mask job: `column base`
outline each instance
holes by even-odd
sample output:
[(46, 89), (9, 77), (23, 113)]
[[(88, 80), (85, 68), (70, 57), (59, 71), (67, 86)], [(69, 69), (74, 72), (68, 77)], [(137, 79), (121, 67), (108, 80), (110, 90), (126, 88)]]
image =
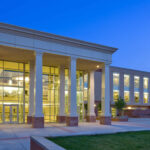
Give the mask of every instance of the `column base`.
[(57, 122), (60, 123), (65, 123), (66, 121), (66, 116), (57, 116)]
[(32, 116), (27, 116), (27, 124), (32, 124)]
[(44, 128), (44, 117), (32, 117), (32, 127), (35, 128)]
[(66, 119), (66, 125), (69, 126), (78, 126), (78, 117), (73, 117), (67, 116)]
[(87, 122), (96, 122), (96, 116), (87, 116), (86, 119)]
[(100, 119), (100, 124), (107, 125), (111, 125), (111, 117), (107, 116), (108, 117), (104, 116), (101, 116)]

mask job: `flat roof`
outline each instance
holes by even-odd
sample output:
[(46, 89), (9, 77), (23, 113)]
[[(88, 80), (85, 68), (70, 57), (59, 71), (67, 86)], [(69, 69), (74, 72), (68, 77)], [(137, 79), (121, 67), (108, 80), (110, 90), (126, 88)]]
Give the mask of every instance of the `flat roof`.
[(150, 72), (146, 71), (139, 70), (135, 69), (126, 68), (114, 66), (110, 66), (110, 68), (114, 69), (112, 68), (116, 69), (129, 71), (134, 72), (140, 72), (148, 74), (150, 74)]

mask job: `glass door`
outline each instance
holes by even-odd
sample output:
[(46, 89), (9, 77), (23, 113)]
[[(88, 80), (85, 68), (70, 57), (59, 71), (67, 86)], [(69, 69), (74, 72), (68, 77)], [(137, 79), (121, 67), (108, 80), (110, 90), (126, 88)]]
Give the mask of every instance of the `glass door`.
[(11, 123), (18, 123), (18, 105), (12, 105), (11, 108)]
[(6, 123), (18, 123), (18, 105), (3, 105), (3, 122)]
[(10, 105), (3, 105), (3, 122), (6, 123), (10, 123), (11, 121), (11, 110), (9, 109), (11, 109)]

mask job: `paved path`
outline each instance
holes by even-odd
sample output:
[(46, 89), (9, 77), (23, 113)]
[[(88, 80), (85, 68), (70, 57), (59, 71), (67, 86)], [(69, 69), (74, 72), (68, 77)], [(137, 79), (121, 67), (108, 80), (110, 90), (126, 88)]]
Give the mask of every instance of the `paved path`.
[(150, 118), (148, 119), (129, 119), (129, 122), (112, 122), (112, 126), (108, 126), (100, 125), (99, 122), (93, 123), (80, 123), (78, 127), (66, 127), (65, 124), (53, 124), (55, 123), (50, 124), (46, 124), (44, 129), (35, 129), (31, 128), (31, 125), (20, 124), (16, 125), (8, 125), (4, 124), (0, 125), (0, 150), (29, 150), (30, 148), (30, 141), (29, 137), (32, 136), (58, 136), (62, 136), (81, 135), (102, 134), (115, 133), (120, 132), (135, 131), (150, 130)]

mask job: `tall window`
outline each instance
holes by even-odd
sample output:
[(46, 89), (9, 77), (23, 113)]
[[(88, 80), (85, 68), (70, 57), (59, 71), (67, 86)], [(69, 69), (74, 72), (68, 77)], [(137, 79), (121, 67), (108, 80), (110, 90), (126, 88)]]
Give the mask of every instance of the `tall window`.
[(59, 77), (59, 71), (58, 67), (55, 67), (43, 66), (43, 108), (44, 118), (45, 122), (56, 122), (56, 116), (58, 115), (59, 107), (59, 82), (60, 84)]
[(144, 94), (144, 103), (148, 103), (149, 93), (148, 92), (148, 88), (149, 84), (148, 86), (149, 79), (146, 77), (143, 78), (143, 82)]
[(130, 89), (129, 91), (130, 85), (130, 76), (125, 74), (124, 77), (124, 98), (125, 102), (129, 102), (130, 98)]
[(140, 77), (138, 76), (134, 76), (134, 97), (135, 103), (139, 103), (139, 85)]
[(119, 73), (113, 73), (113, 100), (116, 101), (119, 97), (119, 82), (120, 78), (119, 80), (120, 76)]

